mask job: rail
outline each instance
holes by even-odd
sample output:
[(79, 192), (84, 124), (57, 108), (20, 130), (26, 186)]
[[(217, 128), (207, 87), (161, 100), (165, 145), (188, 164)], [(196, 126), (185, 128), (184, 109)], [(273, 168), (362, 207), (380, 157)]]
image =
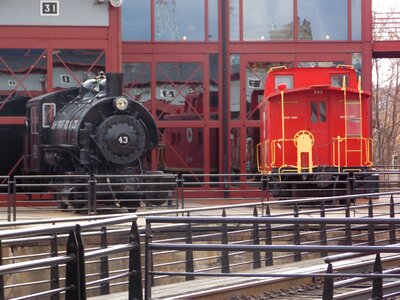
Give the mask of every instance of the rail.
[[(0, 299), (29, 299), (45, 297), (58, 300), (63, 293), (65, 299), (86, 299), (88, 294), (97, 294), (104, 295), (109, 294), (114, 282), (124, 278), (128, 278), (128, 299), (143, 299), (142, 293), (139, 232), (136, 221), (136, 215), (126, 215), (76, 224), (55, 224), (51, 226), (41, 226), (4, 230), (0, 232), (0, 245), (2, 249), (0, 253)], [(127, 263), (118, 270), (114, 271), (110, 270), (110, 261), (120, 258), (127, 253)], [(111, 227), (127, 223), (131, 223), (128, 235), (122, 236), (116, 231), (112, 232)], [(37, 249), (35, 254), (26, 255), (22, 248), (29, 247)], [(3, 255), (7, 250), (13, 252), (12, 256)], [(106, 242), (111, 239), (118, 239), (118, 243)], [(102, 238), (97, 245), (94, 241), (98, 237)], [(65, 242), (65, 250), (60, 249)], [(18, 284), (15, 277), (18, 272)], [(89, 244), (85, 246), (84, 240)]]

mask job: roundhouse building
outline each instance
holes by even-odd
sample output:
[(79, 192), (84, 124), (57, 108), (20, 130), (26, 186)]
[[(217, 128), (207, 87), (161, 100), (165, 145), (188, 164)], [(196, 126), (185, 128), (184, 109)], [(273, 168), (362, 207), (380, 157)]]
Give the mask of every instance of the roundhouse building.
[[(372, 49), (372, 0), (126, 0), (122, 3), (118, 0), (0, 0), (0, 138), (12, 131), (17, 140), (24, 128), (24, 101), (35, 95), (79, 85), (81, 80), (102, 70), (109, 72), (124, 72), (124, 92), (146, 106), (156, 118), (160, 130), (162, 147), (152, 153), (152, 165), (154, 169), (188, 173), (244, 173), (257, 171), (256, 159), (259, 136), (259, 115), (257, 106), (262, 97), (265, 79), (269, 68), (278, 66), (299, 67), (353, 65), (363, 78), (363, 89), (371, 91)], [(20, 152), (6, 149), (1, 154), (2, 174), (8, 174), (20, 161)], [(15, 101), (22, 104), (11, 110), (7, 109)]]

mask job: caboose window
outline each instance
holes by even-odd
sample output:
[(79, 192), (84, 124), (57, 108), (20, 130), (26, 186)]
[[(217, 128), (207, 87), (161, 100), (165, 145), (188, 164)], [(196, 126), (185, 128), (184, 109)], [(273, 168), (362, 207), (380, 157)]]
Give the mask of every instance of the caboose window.
[(321, 122), (325, 123), (326, 121), (326, 103), (324, 101), (320, 101), (322, 102), (319, 102), (319, 106), (320, 122)]
[(293, 88), (293, 75), (276, 75), (275, 78), (275, 88), (279, 88), (277, 87), (281, 84), (285, 84), (286, 86), (286, 88)]
[(330, 85), (333, 87), (339, 87), (339, 88), (343, 87), (343, 78), (345, 78), (345, 86), (348, 87), (349, 81), (349, 75), (347, 74), (331, 74), (330, 79)]
[(311, 115), (310, 117), (311, 123), (316, 123), (318, 119), (318, 103), (316, 102), (311, 102)]
[(326, 121), (327, 116), (326, 113), (326, 102), (324, 101), (313, 101), (311, 102), (310, 113), (310, 119), (311, 123), (325, 123)]

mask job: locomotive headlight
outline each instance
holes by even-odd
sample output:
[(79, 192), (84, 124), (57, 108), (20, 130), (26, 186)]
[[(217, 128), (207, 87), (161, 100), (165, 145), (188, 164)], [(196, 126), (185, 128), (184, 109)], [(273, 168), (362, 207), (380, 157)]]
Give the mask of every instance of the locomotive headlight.
[(125, 98), (121, 98), (123, 97), (114, 99), (114, 103), (113, 101), (114, 107), (118, 110), (123, 111), (127, 109), (128, 105), (128, 100)]

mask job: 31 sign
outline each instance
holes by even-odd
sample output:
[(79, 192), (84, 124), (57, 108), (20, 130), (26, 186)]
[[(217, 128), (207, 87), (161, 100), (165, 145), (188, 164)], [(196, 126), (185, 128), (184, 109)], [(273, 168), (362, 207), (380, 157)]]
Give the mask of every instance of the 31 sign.
[(41, 0), (40, 3), (40, 15), (43, 16), (58, 16), (59, 14), (59, 1), (57, 0)]

